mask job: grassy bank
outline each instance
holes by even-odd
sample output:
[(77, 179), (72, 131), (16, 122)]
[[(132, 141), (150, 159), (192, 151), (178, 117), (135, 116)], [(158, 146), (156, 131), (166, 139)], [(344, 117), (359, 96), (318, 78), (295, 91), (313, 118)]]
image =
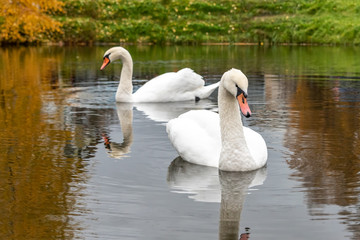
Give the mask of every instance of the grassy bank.
[(252, 43), (277, 44), (282, 43), (303, 44), (360, 44), (360, 2), (354, 1), (330, 0), (221, 0), (214, 1), (206, 0), (79, 0), (63, 0), (63, 11), (59, 11), (50, 16), (62, 24), (62, 34), (57, 34), (57, 41), (62, 41), (68, 43), (121, 43), (184, 44), (221, 43)]

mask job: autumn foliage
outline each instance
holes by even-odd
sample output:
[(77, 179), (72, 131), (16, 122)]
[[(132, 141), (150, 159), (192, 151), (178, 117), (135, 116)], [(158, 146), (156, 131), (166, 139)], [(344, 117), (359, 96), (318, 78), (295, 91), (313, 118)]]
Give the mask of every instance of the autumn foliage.
[(0, 42), (16, 43), (39, 42), (48, 39), (52, 39), (57, 35), (62, 33), (61, 24), (48, 15), (51, 14), (62, 11), (63, 2), (58, 0), (0, 0)]

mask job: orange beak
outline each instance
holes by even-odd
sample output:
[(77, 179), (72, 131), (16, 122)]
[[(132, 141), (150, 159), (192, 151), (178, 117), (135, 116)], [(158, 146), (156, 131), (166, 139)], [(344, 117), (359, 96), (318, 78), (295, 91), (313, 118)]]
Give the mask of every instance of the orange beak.
[(244, 116), (248, 118), (249, 117), (251, 116), (251, 111), (247, 102), (247, 100), (244, 95), (244, 93), (241, 93), (241, 94), (237, 96), (237, 99), (239, 103), (241, 111)]
[(103, 70), (110, 62), (109, 58), (108, 57), (104, 57), (104, 60), (102, 65), (100, 69), (101, 70)]

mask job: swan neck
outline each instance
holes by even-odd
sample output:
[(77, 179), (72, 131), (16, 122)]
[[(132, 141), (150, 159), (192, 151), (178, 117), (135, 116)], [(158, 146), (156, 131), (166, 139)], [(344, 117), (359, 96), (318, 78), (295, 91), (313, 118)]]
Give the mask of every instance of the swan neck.
[(220, 156), (219, 165), (219, 169), (226, 171), (245, 171), (249, 163), (253, 161), (246, 143), (239, 105), (237, 100), (230, 92), (226, 90), (222, 83), (221, 83), (219, 87), (219, 94), (218, 99), (220, 122), (221, 139), (222, 145)]
[(133, 62), (131, 56), (128, 52), (126, 52), (120, 56), (121, 60), (122, 60), (123, 66), (121, 71), (120, 80), (117, 91), (116, 96), (116, 101), (119, 102), (132, 102), (132, 97), (133, 87), (132, 83), (133, 67)]
[(244, 139), (243, 126), (240, 112), (239, 105), (237, 101), (232, 94), (225, 89), (221, 83), (219, 88), (219, 92), (218, 101), (220, 121), (221, 137), (223, 143), (228, 141), (232, 142), (235, 139)]

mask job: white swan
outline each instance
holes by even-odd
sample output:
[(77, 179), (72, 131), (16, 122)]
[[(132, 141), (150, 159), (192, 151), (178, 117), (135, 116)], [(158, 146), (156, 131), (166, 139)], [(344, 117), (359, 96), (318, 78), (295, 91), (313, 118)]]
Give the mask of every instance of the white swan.
[(133, 62), (130, 53), (122, 47), (113, 47), (106, 51), (103, 58), (103, 63), (100, 70), (103, 70), (107, 65), (116, 60), (121, 59), (123, 64), (119, 85), (116, 94), (116, 102), (168, 102), (192, 100), (196, 100), (206, 98), (218, 87), (219, 83), (212, 84), (204, 87), (205, 83), (201, 76), (197, 74), (192, 70), (188, 68), (181, 69), (177, 72), (171, 72), (160, 75), (149, 81), (140, 88), (134, 93), (133, 92), (132, 78), (133, 70)]
[(205, 110), (193, 110), (183, 114), (167, 123), (166, 129), (170, 140), (181, 157), (186, 161), (197, 164), (215, 167), (225, 171), (248, 171), (257, 169), (262, 167), (266, 164), (267, 158), (267, 147), (265, 142), (261, 135), (254, 131), (242, 125), (240, 110), (247, 118), (252, 114), (246, 100), (247, 95), (248, 81), (247, 77), (239, 70), (235, 69), (231, 69), (223, 74), (220, 82), (218, 98), (219, 114)]

